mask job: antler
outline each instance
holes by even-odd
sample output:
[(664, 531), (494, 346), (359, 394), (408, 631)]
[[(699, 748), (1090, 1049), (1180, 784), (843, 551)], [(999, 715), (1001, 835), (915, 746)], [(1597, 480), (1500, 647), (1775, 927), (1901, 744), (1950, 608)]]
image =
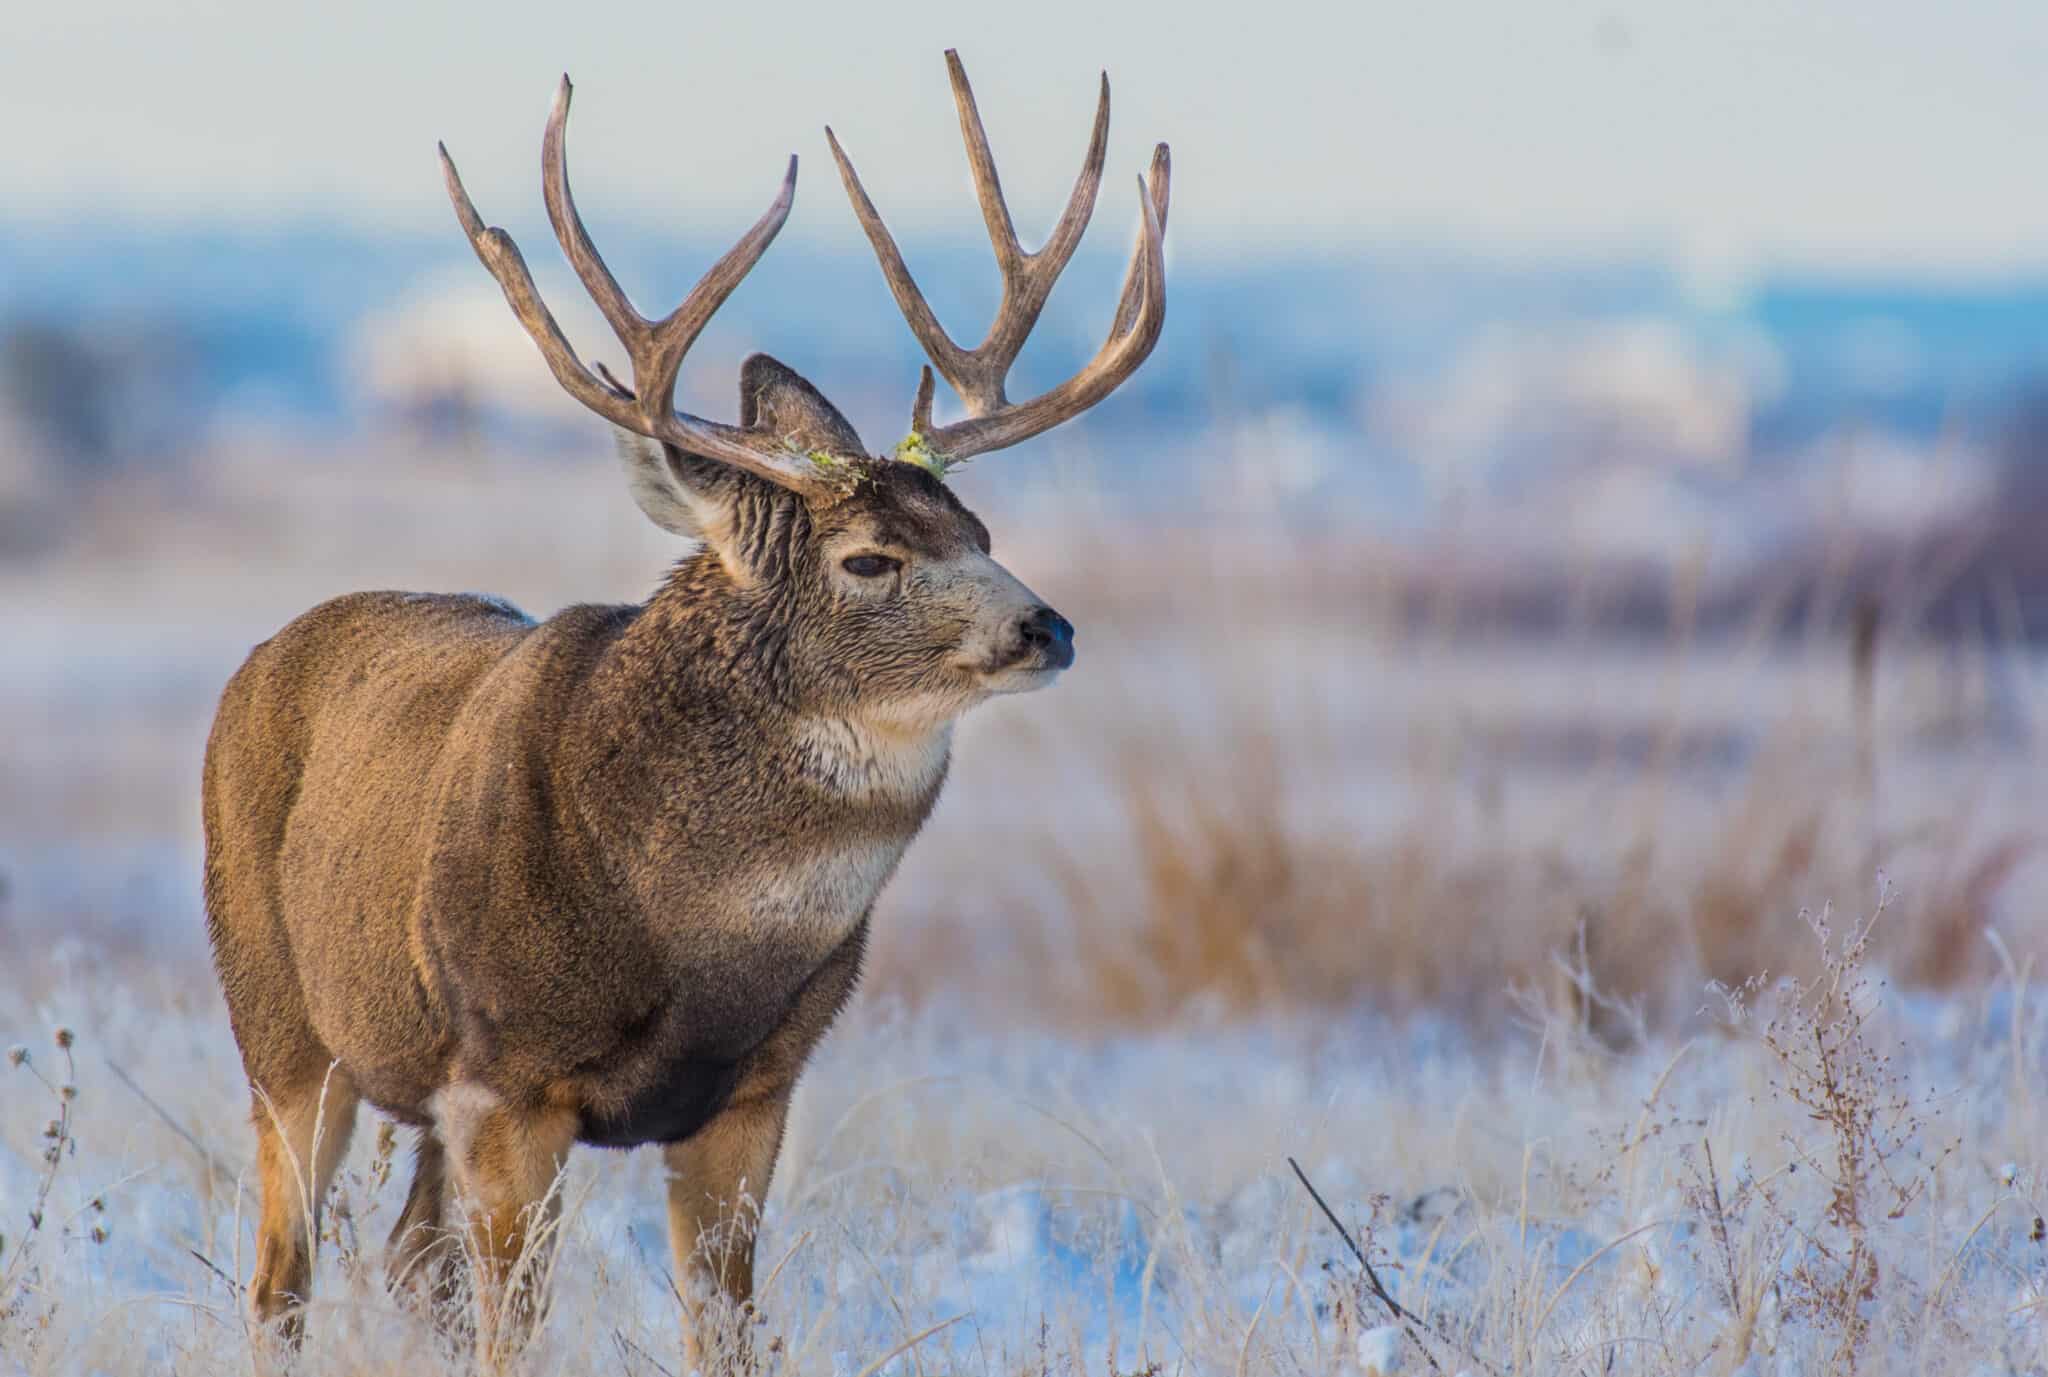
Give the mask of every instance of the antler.
[(937, 429), (931, 426), (932, 368), (924, 368), (913, 409), (912, 430), (943, 461), (956, 461), (1019, 443), (1092, 407), (1128, 378), (1151, 352), (1163, 328), (1165, 305), (1163, 238), (1171, 187), (1168, 145), (1156, 146), (1149, 178), (1138, 178), (1143, 224), (1108, 337), (1092, 361), (1071, 379), (1029, 401), (1011, 404), (1004, 391), (1005, 378), (1088, 225), (1102, 177), (1109, 120), (1109, 86), (1105, 73), (1087, 156), (1066, 209), (1042, 249), (1026, 254), (1016, 237), (972, 91), (956, 51), (947, 50), (946, 59), (976, 189), (1005, 286), (998, 314), (982, 344), (971, 350), (960, 349), (936, 319), (836, 137), (826, 132), (850, 199), (904, 317), (930, 359), (967, 406), (969, 418)]
[(638, 314), (597, 251), (577, 211), (568, 180), (564, 135), (573, 87), (564, 74), (547, 123), (542, 150), (543, 197), (555, 235), (577, 275), (628, 354), (635, 384), (628, 391), (598, 364), (598, 377), (580, 360), (537, 291), (518, 247), (503, 229), (483, 224), (444, 145), (439, 146), (444, 177), (454, 209), (477, 255), (499, 283), (516, 317), (540, 350), (556, 380), (579, 402), (618, 426), (701, 456), (729, 463), (782, 486), (806, 490), (820, 485), (820, 474), (774, 437), (675, 411), (672, 398), (682, 361), (704, 326), (761, 257), (784, 224), (793, 203), (798, 161), (793, 155), (777, 196), (759, 220), (702, 278), (670, 316), (655, 322)]

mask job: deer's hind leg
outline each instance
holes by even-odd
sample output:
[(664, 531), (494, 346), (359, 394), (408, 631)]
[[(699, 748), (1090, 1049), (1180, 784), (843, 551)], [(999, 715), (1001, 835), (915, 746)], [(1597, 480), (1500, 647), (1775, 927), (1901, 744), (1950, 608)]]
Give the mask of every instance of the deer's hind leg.
[(288, 1083), (256, 1086), (253, 1115), (257, 1131), (261, 1202), (255, 1270), (251, 1285), (252, 1306), (260, 1323), (279, 1322), (285, 1343), (296, 1348), (303, 1335), (303, 1306), (309, 1297), (322, 1203), (351, 1137), (360, 1097), (345, 1070), (332, 1065), (305, 1072)]

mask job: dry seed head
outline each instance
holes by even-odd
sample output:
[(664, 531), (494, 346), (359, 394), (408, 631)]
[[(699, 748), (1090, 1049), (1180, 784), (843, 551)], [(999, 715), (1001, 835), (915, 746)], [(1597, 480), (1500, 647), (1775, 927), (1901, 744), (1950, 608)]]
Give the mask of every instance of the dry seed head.
[(67, 1102), (75, 1100), (77, 1096), (77, 1088), (74, 1084), (66, 1083), (59, 1087), (59, 1094), (62, 1099)]
[(61, 1049), (69, 1050), (72, 1046), (75, 1040), (74, 1032), (67, 1026), (60, 1026), (54, 1030), (54, 1039), (57, 1046)]
[(10, 1067), (19, 1068), (29, 1061), (29, 1049), (19, 1044), (8, 1047), (7, 1058)]
[(102, 1222), (96, 1222), (90, 1232), (90, 1237), (95, 1244), (104, 1244), (110, 1236), (110, 1229)]

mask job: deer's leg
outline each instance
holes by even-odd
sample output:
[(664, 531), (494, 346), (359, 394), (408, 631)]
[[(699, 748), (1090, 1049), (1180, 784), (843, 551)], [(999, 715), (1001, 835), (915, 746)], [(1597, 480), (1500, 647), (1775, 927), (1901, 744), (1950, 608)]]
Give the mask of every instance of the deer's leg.
[(678, 1286), (684, 1302), (684, 1370), (708, 1371), (717, 1317), (713, 1306), (721, 1298), (730, 1303), (729, 1319), (735, 1326), (730, 1355), (744, 1367), (747, 1322), (751, 1314), (755, 1238), (761, 1201), (765, 1198), (781, 1143), (793, 1083), (777, 1089), (756, 1089), (752, 1097), (739, 1097), (691, 1138), (665, 1147), (669, 1215)]
[(806, 1058), (845, 1004), (857, 981), (869, 928), (865, 918), (799, 991), (782, 1023), (746, 1060), (728, 1106), (690, 1138), (664, 1147), (672, 1241), (679, 1289), (684, 1300), (684, 1370), (705, 1370), (712, 1339), (713, 1301), (724, 1298), (737, 1325), (730, 1354), (735, 1367), (748, 1365), (746, 1320), (752, 1313), (754, 1247), (761, 1205), (766, 1197), (784, 1133), (791, 1097)]
[(445, 1228), (448, 1165), (446, 1149), (433, 1130), (422, 1130), (415, 1149), (415, 1170), (407, 1198), (387, 1244), (386, 1284), (397, 1295), (421, 1295), (436, 1319), (443, 1319), (453, 1296), (460, 1244)]
[(350, 1138), (359, 1101), (354, 1085), (340, 1067), (324, 1067), (292, 1084), (258, 1087), (253, 1113), (257, 1131), (261, 1202), (255, 1269), (250, 1288), (254, 1312), (260, 1323), (280, 1322), (280, 1333), (287, 1344), (296, 1348), (303, 1336), (303, 1305), (309, 1296), (321, 1205)]
[(556, 1184), (574, 1140), (577, 1118), (573, 1111), (545, 1106), (511, 1106), (479, 1088), (462, 1086), (441, 1093), (437, 1126), (446, 1139), (465, 1222), (478, 1302), (478, 1353), (487, 1368), (504, 1362), (522, 1347), (536, 1318), (559, 1199)]

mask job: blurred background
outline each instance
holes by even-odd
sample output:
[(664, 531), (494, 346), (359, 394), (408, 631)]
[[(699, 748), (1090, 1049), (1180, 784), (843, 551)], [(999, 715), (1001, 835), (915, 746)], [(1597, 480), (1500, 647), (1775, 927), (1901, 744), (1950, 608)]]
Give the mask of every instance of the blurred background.
[(716, 11), (674, 5), (421, 7), (371, 0), (322, 12), (239, 3), (38, 5), (10, 15), (0, 57), (0, 764), (0, 950), (83, 942), (93, 961), (199, 962), (198, 765), (218, 689), (251, 645), (321, 598), (369, 586), (494, 590), (542, 616), (569, 602), (644, 597), (678, 549), (631, 507), (601, 426), (560, 395), (453, 223), (433, 155), (445, 139), (486, 219), (511, 228), (586, 357), (619, 357), (549, 241), (537, 186), (539, 135), (558, 73), (575, 76), (574, 175), (595, 239), (644, 310), (661, 313), (766, 205), (790, 151), (804, 168), (790, 225), (692, 353), (680, 404), (730, 418), (739, 360), (765, 348), (819, 382), (879, 450), (902, 434), (919, 359), (839, 189), (821, 133), (832, 122), (949, 329), (977, 339), (1000, 289), (969, 185), (940, 53), (961, 49), (1026, 243), (1052, 223), (1079, 168), (1099, 69), (1115, 85), (1109, 173), (1095, 225), (1018, 366), (1018, 396), (1067, 377), (1100, 343), (1136, 224), (1130, 181), (1162, 138), (1175, 150), (1167, 334), (1139, 377), (1081, 421), (957, 476), (1008, 564), (1080, 624), (1081, 664), (1055, 692), (986, 709), (964, 731), (947, 800), (886, 900), (872, 989), (1082, 1027), (1352, 1005), (1488, 1028), (1515, 1017), (1518, 995), (1564, 1000), (1616, 1038), (1695, 1012), (1705, 980), (1737, 981), (1806, 949), (1801, 907), (1867, 907), (1881, 878), (1898, 890), (1881, 956), (1904, 985), (1977, 982), (2044, 936), (2037, 734), (2048, 622), (2048, 362), (2048, 10), (2028, 5), (1677, 3), (1113, 7), (1060, 3), (986, 14), (934, 3)]

